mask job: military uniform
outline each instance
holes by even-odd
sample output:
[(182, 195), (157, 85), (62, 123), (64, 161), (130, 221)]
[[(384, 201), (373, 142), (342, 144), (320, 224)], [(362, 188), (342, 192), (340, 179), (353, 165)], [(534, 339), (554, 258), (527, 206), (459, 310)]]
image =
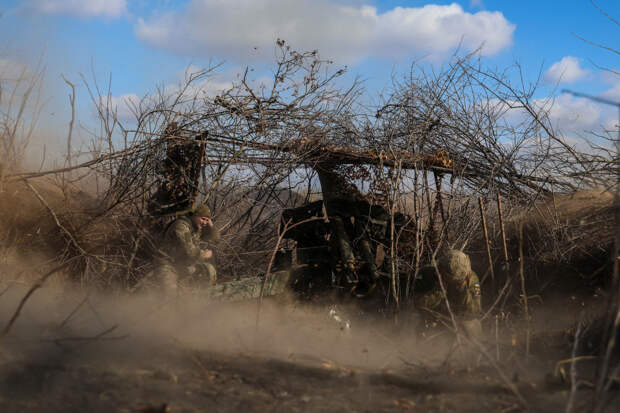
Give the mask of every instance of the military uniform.
[[(155, 276), (157, 281), (163, 288), (166, 294), (176, 295), (178, 288), (178, 281), (185, 277), (200, 274), (208, 276), (212, 285), (216, 280), (216, 268), (204, 258), (204, 249), (200, 248), (201, 231), (188, 216), (182, 216), (171, 223), (167, 228), (164, 233), (159, 250), (155, 258)], [(217, 231), (213, 226), (207, 235), (207, 240), (215, 240), (219, 237)]]
[[(482, 314), (480, 281), (477, 275), (471, 268), (469, 257), (460, 251), (450, 250), (440, 260), (437, 267), (425, 267), (416, 275), (414, 283), (414, 302), (417, 308), (443, 313), (447, 313), (446, 297), (453, 313), (462, 324), (469, 336), (479, 338), (482, 332), (481, 325), (479, 319)], [(441, 276), (445, 290), (445, 296), (438, 279), (437, 270)]]
[[(459, 282), (455, 282), (442, 274), (444, 284), (451, 309), (455, 314), (468, 318), (475, 318), (481, 315), (481, 292), (479, 278), (475, 272), (471, 271), (465, 279)], [(416, 304), (419, 308), (428, 309), (435, 311), (444, 311), (442, 304), (445, 305), (443, 297), (444, 295), (435, 271), (434, 267), (427, 267), (422, 269), (416, 277), (414, 285), (414, 291)]]

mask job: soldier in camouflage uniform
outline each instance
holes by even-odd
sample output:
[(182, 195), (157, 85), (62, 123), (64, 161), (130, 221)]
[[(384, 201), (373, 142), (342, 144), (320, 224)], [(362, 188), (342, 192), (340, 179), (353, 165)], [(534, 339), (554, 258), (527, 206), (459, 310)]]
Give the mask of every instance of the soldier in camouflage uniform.
[(157, 281), (163, 288), (166, 294), (172, 296), (177, 294), (179, 280), (188, 276), (203, 275), (208, 277), (212, 286), (216, 281), (216, 269), (210, 261), (213, 256), (212, 250), (201, 248), (200, 242), (202, 238), (213, 242), (219, 238), (219, 234), (213, 223), (210, 210), (206, 205), (202, 205), (187, 215), (179, 217), (166, 228), (158, 253), (155, 259), (155, 276)]
[[(479, 278), (471, 268), (470, 258), (464, 253), (457, 250), (450, 250), (441, 257), (437, 264), (437, 268), (445, 287), (448, 302), (452, 311), (462, 323), (462, 325), (469, 336), (478, 338), (482, 332), (481, 325), (479, 319), (482, 313), (481, 306), (481, 291)], [(416, 306), (421, 309), (442, 312), (447, 311), (444, 294), (435, 270), (432, 266), (423, 269), (416, 277), (414, 288)]]

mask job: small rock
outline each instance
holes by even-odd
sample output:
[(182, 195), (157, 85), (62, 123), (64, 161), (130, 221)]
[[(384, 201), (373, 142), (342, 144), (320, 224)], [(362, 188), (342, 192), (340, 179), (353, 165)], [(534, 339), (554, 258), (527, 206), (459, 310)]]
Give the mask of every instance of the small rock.
[(166, 380), (171, 381), (175, 383), (178, 383), (178, 378), (176, 375), (160, 370), (158, 370), (153, 373), (153, 378), (161, 380)]

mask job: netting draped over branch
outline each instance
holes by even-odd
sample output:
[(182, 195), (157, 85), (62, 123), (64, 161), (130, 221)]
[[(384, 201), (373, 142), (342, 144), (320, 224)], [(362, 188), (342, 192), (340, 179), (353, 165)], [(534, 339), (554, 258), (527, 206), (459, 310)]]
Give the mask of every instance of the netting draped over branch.
[(162, 177), (158, 190), (151, 198), (148, 207), (150, 215), (163, 215), (192, 209), (197, 195), (201, 168), (205, 150), (205, 142), (198, 138), (193, 140), (177, 136), (176, 123), (170, 123), (166, 130), (166, 155), (159, 172)]

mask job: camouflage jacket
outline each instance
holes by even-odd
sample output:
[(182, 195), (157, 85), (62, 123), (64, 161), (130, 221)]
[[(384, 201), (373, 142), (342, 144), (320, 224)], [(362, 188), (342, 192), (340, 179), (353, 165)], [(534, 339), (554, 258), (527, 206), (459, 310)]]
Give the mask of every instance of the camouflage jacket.
[[(456, 315), (468, 318), (476, 318), (480, 316), (482, 312), (481, 305), (481, 291), (479, 279), (475, 272), (471, 271), (467, 278), (461, 282), (449, 281), (444, 279), (447, 296), (451, 309)], [(433, 269), (427, 270), (427, 274), (422, 273), (417, 276), (414, 286), (414, 294), (416, 285), (421, 285), (416, 298), (416, 305), (421, 308), (444, 312), (446, 309), (444, 302), (444, 295), (436, 275)]]
[(175, 220), (166, 228), (156, 257), (158, 261), (168, 263), (178, 267), (186, 267), (203, 261), (203, 255), (205, 250), (200, 244), (203, 239), (210, 240), (216, 240), (218, 237), (217, 229), (213, 228), (208, 232), (206, 237), (202, 237), (201, 232), (188, 217), (183, 216)]

